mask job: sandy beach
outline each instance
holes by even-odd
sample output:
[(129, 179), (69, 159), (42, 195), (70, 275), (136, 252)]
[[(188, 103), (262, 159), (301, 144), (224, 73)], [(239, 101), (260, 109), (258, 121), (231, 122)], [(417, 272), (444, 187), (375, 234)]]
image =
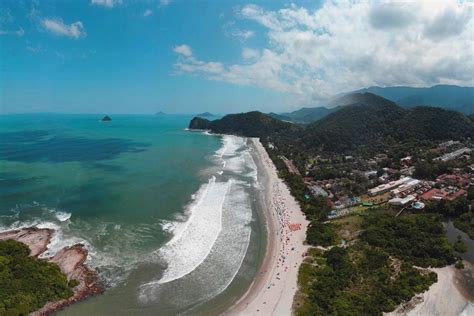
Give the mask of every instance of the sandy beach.
[(261, 178), (266, 180), (262, 184), (265, 194), (267, 233), (268, 233), (266, 255), (254, 281), (244, 296), (224, 314), (231, 315), (291, 315), (292, 311), (293, 298), (296, 292), (298, 271), (308, 247), (303, 245), (306, 235), (306, 230), (308, 223), (297, 202), (291, 194), (285, 183), (278, 177), (276, 168), (262, 145), (258, 139), (249, 139), (250, 143), (258, 156), (259, 175), (263, 173)]
[(459, 281), (456, 276), (456, 268), (452, 265), (447, 267), (431, 269), (433, 272), (437, 273), (438, 281), (434, 284), (425, 292), (415, 296), (407, 303), (400, 306), (394, 311), (384, 315), (391, 316), (405, 315), (410, 316), (423, 316), (427, 315), (434, 316), (452, 316), (465, 315), (462, 313), (472, 309), (472, 303), (465, 297), (460, 289)]

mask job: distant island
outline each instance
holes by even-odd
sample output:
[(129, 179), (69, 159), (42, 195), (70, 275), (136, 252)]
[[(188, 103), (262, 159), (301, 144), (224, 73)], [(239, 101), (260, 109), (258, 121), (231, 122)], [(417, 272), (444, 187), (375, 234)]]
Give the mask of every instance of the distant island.
[(107, 115), (106, 115), (100, 120), (103, 122), (108, 122), (113, 120)]
[(160, 112), (155, 113), (155, 115), (160, 116), (166, 115), (166, 113), (162, 111), (158, 111)]
[(215, 115), (209, 112), (203, 112), (205, 113), (198, 114), (195, 116), (200, 117), (214, 117)]

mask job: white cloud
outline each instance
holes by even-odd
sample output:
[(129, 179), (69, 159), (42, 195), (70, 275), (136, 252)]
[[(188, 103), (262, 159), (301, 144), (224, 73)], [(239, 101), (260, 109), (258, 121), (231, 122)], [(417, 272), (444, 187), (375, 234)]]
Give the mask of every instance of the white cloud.
[(255, 49), (248, 48), (244, 47), (242, 51), (242, 57), (247, 60), (250, 59), (258, 58), (260, 55), (259, 51)]
[(111, 8), (117, 5), (122, 3), (122, 0), (91, 0), (91, 4)]
[[(474, 27), (473, 3), (452, 0), (448, 1), (423, 1), (410, 3), (390, 2), (338, 2), (328, 1), (315, 11), (293, 5), (276, 11), (267, 10), (255, 5), (246, 5), (238, 11), (239, 18), (253, 21), (264, 28), (267, 41), (265, 47), (258, 56), (248, 51), (242, 51), (243, 63), (227, 63), (199, 60), (194, 57), (189, 60), (180, 60), (174, 65), (182, 73), (188, 72), (208, 79), (261, 87), (289, 93), (306, 103), (311, 103), (337, 93), (374, 85), (386, 86), (399, 85), (426, 86), (443, 83), (474, 86), (474, 39), (472, 31)], [(222, 66), (209, 73), (201, 64), (216, 63)]]
[(0, 30), (0, 36), (3, 35), (10, 35), (19, 36), (19, 37), (23, 36), (25, 32), (24, 32), (23, 28), (20, 27), (18, 30), (14, 31), (10, 31)]
[(416, 6), (409, 3), (403, 3), (382, 3), (376, 4), (371, 7), (369, 11), (369, 20), (372, 27), (377, 28), (384, 29), (399, 28), (403, 28), (407, 27), (416, 21), (416, 13), (415, 15)]
[(57, 35), (71, 37), (76, 39), (82, 37), (86, 35), (82, 22), (78, 21), (74, 22), (69, 25), (65, 24), (61, 19), (55, 18), (50, 19), (45, 19), (41, 20), (41, 24), (43, 28)]
[(172, 0), (160, 0), (160, 6), (166, 6), (170, 4)]
[(229, 22), (228, 22), (223, 26), (224, 32), (227, 36), (237, 37), (238, 38), (242, 41), (244, 41), (254, 36), (255, 32), (251, 30), (247, 30), (241, 29), (235, 26), (235, 22), (231, 21)]
[(143, 14), (144, 18), (145, 17), (149, 16), (153, 14), (153, 11), (149, 9), (147, 9)]
[(179, 45), (174, 47), (173, 50), (174, 52), (184, 56), (186, 57), (190, 57), (192, 56), (192, 52), (191, 48), (187, 45), (183, 44), (184, 45)]
[(246, 30), (236, 29), (231, 32), (231, 35), (242, 39), (245, 40), (246, 40), (249, 38), (254, 36), (254, 32), (250, 30)]

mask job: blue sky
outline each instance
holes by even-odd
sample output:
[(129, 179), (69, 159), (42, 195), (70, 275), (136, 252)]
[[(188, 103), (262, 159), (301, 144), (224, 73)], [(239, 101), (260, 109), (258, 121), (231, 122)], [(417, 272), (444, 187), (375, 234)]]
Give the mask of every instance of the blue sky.
[[(160, 110), (170, 113), (195, 113), (205, 111), (225, 113), (253, 110), (282, 111), (322, 104), (330, 95), (372, 85), (400, 85), (427, 86), (440, 83), (473, 85), (473, 31), (472, 4), (454, 1), (441, 4), (394, 5), (377, 2), (356, 3), (303, 1), (266, 1), (262, 2), (185, 0), (139, 1), (123, 0), (31, 1), (5, 0), (0, 5), (0, 113), (46, 112), (85, 113), (153, 113)], [(420, 57), (420, 50), (427, 56)]]

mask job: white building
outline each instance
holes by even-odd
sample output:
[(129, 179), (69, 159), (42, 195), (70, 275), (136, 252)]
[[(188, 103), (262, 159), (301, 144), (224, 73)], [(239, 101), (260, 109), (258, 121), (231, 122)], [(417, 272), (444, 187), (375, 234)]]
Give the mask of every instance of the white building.
[(464, 154), (469, 154), (471, 151), (471, 149), (466, 147), (459, 149), (450, 153), (448, 153), (439, 157), (438, 157), (433, 160), (440, 160), (444, 162), (456, 159)]
[(394, 198), (388, 201), (389, 204), (397, 206), (405, 206), (415, 200), (415, 196), (411, 195), (409, 195), (404, 198)]
[(414, 179), (410, 177), (405, 177), (398, 180), (389, 182), (385, 184), (382, 184), (378, 186), (368, 190), (368, 194), (371, 196), (374, 196), (388, 192), (400, 186), (401, 185), (408, 183)]

